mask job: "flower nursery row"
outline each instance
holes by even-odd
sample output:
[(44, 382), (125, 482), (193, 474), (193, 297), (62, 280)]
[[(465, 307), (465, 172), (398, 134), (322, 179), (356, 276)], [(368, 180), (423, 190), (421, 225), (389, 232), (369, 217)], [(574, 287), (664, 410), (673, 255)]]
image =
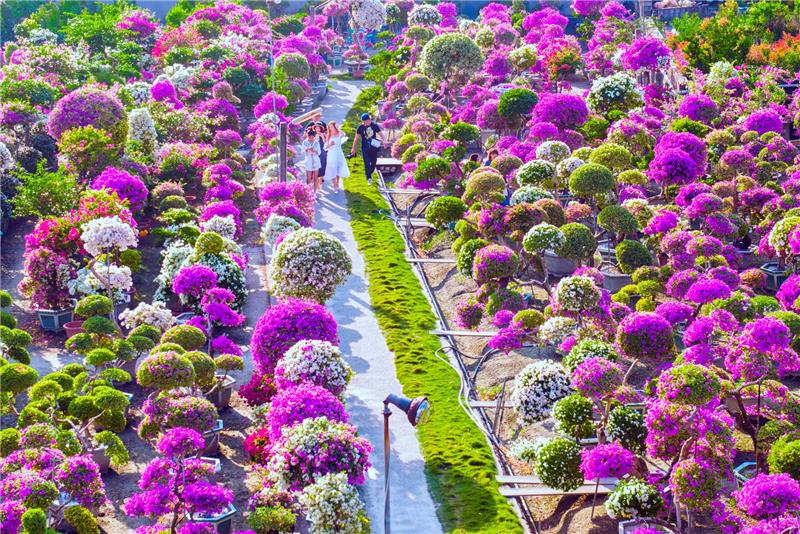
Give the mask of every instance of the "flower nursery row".
[[(456, 274), (435, 287), (438, 300), (458, 328), (493, 331), (486, 347), (508, 361), (511, 412), (500, 431), (501, 453), (518, 471), (570, 496), (601, 482), (608, 490), (604, 509), (613, 520), (634, 520), (628, 531), (694, 532), (704, 528), (748, 533), (796, 530), (799, 499), (797, 395), (800, 275), (795, 274), (800, 243), (798, 148), (792, 126), (800, 98), (790, 85), (797, 73), (770, 62), (685, 59), (711, 35), (682, 33), (693, 17), (683, 19), (665, 37), (651, 21), (638, 19), (620, 3), (572, 2), (583, 23), (578, 35), (566, 35), (568, 18), (552, 7), (528, 13), (521, 5), (486, 4), (477, 20), (457, 19), (454, 4), (417, 5), (408, 13), (407, 25), (385, 50), (374, 75), (384, 83), (383, 99), (374, 103), (385, 129), (394, 130), (390, 155), (398, 160), (395, 186), (440, 192), (427, 205), (396, 198), (413, 209), (422, 205), (430, 231), (409, 217), (411, 245), (454, 262)], [(790, 27), (797, 15), (779, 2), (762, 1), (740, 14), (729, 4), (699, 27), (722, 25), (725, 15), (751, 27), (754, 46), (769, 47), (781, 37), (762, 28)], [(503, 387), (496, 381), (486, 388), (471, 387), (474, 395)], [(480, 383), (483, 360), (473, 370)], [(466, 295), (449, 303), (451, 293)]]
[[(135, 520), (115, 519), (142, 533), (207, 533), (230, 527), (235, 491), (216, 481), (223, 411), (229, 408), (236, 378), (246, 367), (239, 341), (246, 318), (248, 254), (241, 244), (256, 239), (244, 226), (252, 216), (262, 224), (264, 237), (273, 247), (270, 289), (281, 300), (259, 320), (251, 345), (256, 370), (239, 394), (254, 410), (257, 429), (244, 444), (254, 461), (253, 486), (264, 489), (253, 497), (248, 517), (253, 532), (290, 531), (300, 519), (311, 532), (362, 532), (370, 529), (354, 484), (362, 483), (371, 448), (350, 423), (341, 399), (352, 372), (337, 347), (336, 323), (322, 304), (350, 272), (350, 260), (339, 241), (314, 229), (314, 195), (305, 185), (274, 183), (277, 125), (314, 92), (328, 68), (323, 58), (342, 38), (327, 27), (326, 16), (303, 27), (303, 16), (272, 18), (269, 13), (226, 2), (207, 7), (179, 3), (163, 27), (151, 12), (118, 1), (73, 14), (68, 4), (46, 3), (15, 27), (16, 40), (5, 43), (0, 84), (0, 159), (3, 175), (3, 229), (17, 236), (28, 219), (17, 311), (37, 313), (42, 329), (67, 332), (64, 354), (70, 362), (51, 372), (36, 371), (48, 365), (35, 361), (44, 339), (26, 331), (11, 312), (12, 294), (0, 292), (1, 320), (0, 398), (2, 402), (0, 530), (11, 533), (56, 530), (98, 533), (111, 504)], [(156, 454), (138, 475), (138, 486), (107, 491), (102, 474), (127, 465), (131, 443), (124, 430), (134, 422), (139, 436)], [(252, 215), (243, 211), (252, 196), (250, 157), (258, 163), (254, 182), (262, 203)]]

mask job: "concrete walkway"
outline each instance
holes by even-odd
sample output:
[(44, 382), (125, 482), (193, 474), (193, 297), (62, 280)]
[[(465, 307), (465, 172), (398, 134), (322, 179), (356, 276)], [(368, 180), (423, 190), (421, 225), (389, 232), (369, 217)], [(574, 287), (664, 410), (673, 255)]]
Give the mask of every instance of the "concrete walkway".
[[(357, 248), (351, 225), (344, 192), (333, 195), (330, 183), (324, 183), (324, 194), (318, 203), (316, 228), (329, 232), (342, 242), (353, 262), (352, 274), (327, 304), (338, 322), (342, 352), (356, 373), (347, 391), (346, 406), (360, 434), (371, 442), (374, 449), (370, 459), (373, 466), (366, 483), (362, 489), (373, 532), (382, 534), (384, 518), (384, 459), (382, 401), (390, 393), (403, 393), (396, 376), (393, 353), (389, 351), (370, 304), (364, 260)], [(390, 418), (391, 462), (390, 472), (391, 490), (391, 527), (393, 533), (415, 533), (434, 534), (442, 532), (424, 474), (424, 465), (415, 431), (403, 413), (394, 408), (394, 415)], [(332, 88), (322, 105), (323, 121), (335, 120), (340, 126), (361, 89), (370, 86), (371, 82), (331, 80)], [(349, 150), (351, 138), (345, 146)]]

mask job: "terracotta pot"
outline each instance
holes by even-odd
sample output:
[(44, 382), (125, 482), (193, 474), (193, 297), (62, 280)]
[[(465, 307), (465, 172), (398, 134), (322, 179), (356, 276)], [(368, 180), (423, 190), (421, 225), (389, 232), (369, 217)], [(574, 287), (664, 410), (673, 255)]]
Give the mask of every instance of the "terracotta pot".
[(80, 333), (84, 332), (82, 325), (83, 325), (83, 320), (79, 321), (70, 321), (64, 324), (63, 327), (66, 333), (67, 339), (68, 339)]

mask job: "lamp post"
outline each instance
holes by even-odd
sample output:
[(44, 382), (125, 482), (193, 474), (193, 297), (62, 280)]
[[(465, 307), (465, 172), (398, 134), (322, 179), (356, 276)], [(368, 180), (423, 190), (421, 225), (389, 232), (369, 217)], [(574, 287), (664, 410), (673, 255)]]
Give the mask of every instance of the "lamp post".
[(384, 430), (384, 458), (385, 480), (384, 529), (384, 534), (390, 534), (390, 479), (389, 475), (390, 463), (390, 449), (389, 418), (392, 414), (388, 404), (393, 404), (407, 415), (408, 419), (412, 426), (416, 427), (418, 424), (426, 422), (430, 418), (431, 408), (427, 398), (423, 396), (412, 399), (410, 399), (394, 394), (389, 394), (383, 402)]

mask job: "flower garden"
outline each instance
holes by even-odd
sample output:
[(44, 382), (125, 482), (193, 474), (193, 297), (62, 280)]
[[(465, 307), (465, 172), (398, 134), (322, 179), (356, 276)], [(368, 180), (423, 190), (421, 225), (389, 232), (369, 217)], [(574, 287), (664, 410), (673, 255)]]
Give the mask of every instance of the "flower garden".
[[(627, 3), (575, 0), (527, 10), (523, 2), (481, 3), (469, 13), (448, 2), (338, 0), (292, 14), (279, 3), (177, 1), (162, 17), (127, 2), (4, 2), (0, 72), (0, 211), (3, 274), (0, 306), (0, 533), (266, 534), (288, 532), (361, 534), (382, 529), (366, 486), (384, 484), (374, 454), (381, 446), (358, 432), (372, 425), (351, 385), (360, 355), (347, 352), (334, 303), (359, 263), (319, 215), (327, 205), (342, 203), (365, 265), (370, 303), (406, 397), (427, 396), (433, 416), (415, 430), (428, 486), (414, 489), (431, 497), (444, 532), (800, 533), (800, 93), (798, 89), (800, 8), (775, 0), (759, 0), (741, 9), (731, 0), (710, 9), (661, 2), (649, 13), (632, 12)], [(352, 159), (343, 197), (315, 196), (296, 157), (303, 125), (322, 102), (349, 110), (342, 127), (353, 140), (361, 113), (371, 113), (386, 137), (376, 185), (368, 184), (360, 159)], [(354, 103), (336, 102), (332, 86), (361, 90)], [(392, 493), (392, 508), (414, 512), (407, 495)]]

